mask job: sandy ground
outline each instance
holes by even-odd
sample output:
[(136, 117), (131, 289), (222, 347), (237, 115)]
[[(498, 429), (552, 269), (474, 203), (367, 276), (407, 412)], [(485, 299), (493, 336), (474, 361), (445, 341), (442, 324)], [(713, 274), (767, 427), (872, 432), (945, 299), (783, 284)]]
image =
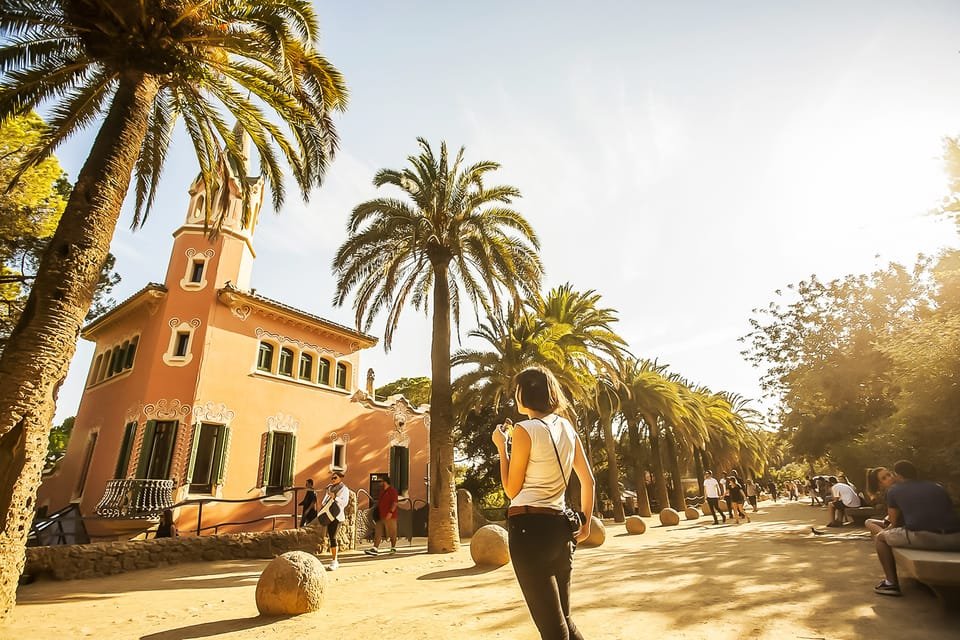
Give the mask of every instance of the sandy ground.
[[(880, 597), (871, 591), (880, 574), (866, 530), (847, 527), (832, 535), (812, 536), (809, 525), (825, 522), (825, 510), (803, 504), (763, 503), (752, 524), (713, 526), (710, 517), (666, 529), (650, 518), (645, 535), (627, 535), (623, 526), (608, 522), (605, 545), (576, 552), (573, 597), (574, 619), (587, 638), (632, 639), (637, 637), (814, 639), (873, 637), (934, 640), (960, 637), (960, 623), (944, 616), (935, 598), (918, 585), (906, 585), (903, 598)], [(329, 573), (323, 611), (290, 618), (258, 618), (254, 600), (255, 584), (266, 561), (238, 561), (183, 565), (96, 579), (62, 582), (44, 581), (21, 587), (17, 609), (0, 631), (1, 639), (57, 638), (64, 640), (89, 637), (158, 640), (313, 637), (414, 639), (489, 638), (533, 640), (539, 636), (526, 610), (510, 565), (491, 570), (474, 567), (467, 544), (457, 553), (436, 557), (426, 554), (422, 539), (407, 547), (402, 540), (398, 555), (372, 558), (355, 551), (342, 556), (340, 571)]]

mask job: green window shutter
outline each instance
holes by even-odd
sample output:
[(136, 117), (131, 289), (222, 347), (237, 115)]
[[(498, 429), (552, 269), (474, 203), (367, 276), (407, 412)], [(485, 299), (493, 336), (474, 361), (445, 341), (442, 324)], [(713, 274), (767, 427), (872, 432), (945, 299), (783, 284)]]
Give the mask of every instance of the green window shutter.
[(270, 475), (270, 470), (272, 458), (272, 453), (274, 437), (274, 432), (272, 431), (265, 434), (265, 439), (264, 460), (261, 478), (261, 486), (266, 486)]
[(137, 422), (132, 422), (125, 425), (123, 438), (120, 452), (114, 474), (114, 479), (121, 479), (125, 478), (130, 459), (134, 439), (136, 432)]
[(226, 458), (230, 436), (230, 428), (226, 426), (220, 426), (217, 441), (217, 448), (214, 459), (217, 465), (216, 472), (214, 475), (216, 485), (223, 485), (224, 474), (226, 463)]
[(177, 438), (179, 423), (174, 421), (172, 424), (172, 432), (166, 442), (166, 447), (163, 452), (163, 462), (164, 460), (162, 479), (168, 479), (170, 474), (172, 459), (172, 454), (175, 448)]
[(145, 427), (135, 478), (140, 479), (145, 478), (153, 446), (153, 442), (156, 428), (156, 420), (148, 420)]
[(201, 432), (203, 427), (203, 423), (197, 423), (194, 427), (187, 475), (186, 479), (186, 483), (189, 484), (193, 482), (193, 477), (195, 469), (197, 453)]
[(389, 474), (391, 483), (399, 492), (398, 473), (398, 461), (397, 450), (400, 448), (396, 446), (391, 446), (389, 453)]
[(406, 447), (399, 447), (400, 451), (400, 455), (397, 483), (398, 492), (403, 493), (407, 491), (409, 484), (409, 449)]
[(290, 436), (290, 446), (288, 454), (285, 461), (285, 465), (283, 477), (283, 487), (285, 488), (293, 486), (294, 465), (296, 454), (296, 436)]

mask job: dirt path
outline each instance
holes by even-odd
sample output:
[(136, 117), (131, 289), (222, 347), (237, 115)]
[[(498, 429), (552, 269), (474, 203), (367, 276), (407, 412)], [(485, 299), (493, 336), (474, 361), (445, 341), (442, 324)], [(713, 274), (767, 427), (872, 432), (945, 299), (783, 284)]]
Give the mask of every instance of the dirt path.
[[(957, 637), (956, 622), (945, 619), (933, 597), (918, 587), (906, 587), (903, 598), (882, 597), (871, 591), (881, 572), (863, 529), (844, 529), (837, 535), (811, 536), (810, 525), (825, 522), (825, 511), (802, 504), (763, 503), (752, 524), (713, 526), (709, 517), (666, 529), (650, 518), (646, 534), (628, 537), (622, 525), (607, 524), (607, 542), (599, 548), (578, 550), (575, 563), (573, 605), (575, 620), (587, 638), (632, 639), (639, 637), (708, 638), (830, 639), (870, 637), (944, 639)], [(402, 546), (396, 556), (371, 558), (358, 552), (343, 555), (340, 571), (330, 573), (323, 612), (284, 619), (258, 618), (253, 593), (265, 561), (243, 561), (182, 565), (99, 579), (36, 583), (21, 588), (15, 614), (0, 631), (1, 639), (52, 638), (67, 640), (86, 637), (156, 640), (319, 637), (445, 640), (456, 638), (535, 640), (538, 636), (523, 603), (510, 566), (492, 570), (474, 568), (467, 546), (454, 555), (429, 556), (422, 545)]]

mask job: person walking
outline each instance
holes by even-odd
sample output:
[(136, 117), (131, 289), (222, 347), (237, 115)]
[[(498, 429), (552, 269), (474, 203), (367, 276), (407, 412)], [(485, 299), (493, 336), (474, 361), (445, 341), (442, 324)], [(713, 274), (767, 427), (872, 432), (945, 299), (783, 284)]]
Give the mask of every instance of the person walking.
[(379, 545), (384, 537), (388, 537), (390, 541), (390, 554), (396, 554), (396, 548), (398, 525), (398, 505), (399, 495), (396, 488), (392, 486), (389, 475), (383, 474), (381, 480), (384, 486), (378, 500), (377, 507), (379, 518), (375, 524), (375, 529), (373, 547), (365, 551), (366, 554), (375, 556), (379, 554)]
[(757, 484), (753, 478), (748, 478), (745, 483), (745, 487), (744, 488), (747, 500), (752, 507), (753, 512), (758, 512), (758, 498), (757, 498), (759, 491)]
[(335, 469), (331, 474), (331, 483), (326, 487), (323, 503), (320, 508), (319, 514), (328, 514), (329, 520), (327, 530), (332, 558), (327, 568), (332, 571), (339, 569), (338, 554), (338, 544), (337, 535), (340, 524), (345, 520), (345, 510), (349, 503), (350, 492), (343, 480), (343, 472)]
[(312, 479), (306, 479), (305, 486), (306, 488), (304, 497), (299, 504), (302, 508), (300, 528), (304, 527), (311, 522), (317, 517), (317, 508), (316, 510), (317, 500), (316, 493), (314, 489), (314, 483)]
[(736, 524), (740, 524), (741, 515), (749, 523), (750, 519), (744, 510), (743, 505), (745, 501), (744, 489), (739, 483), (736, 477), (732, 476), (727, 478), (727, 488), (729, 504), (732, 516)]
[(722, 492), (719, 481), (713, 477), (712, 471), (705, 471), (704, 490), (706, 499), (711, 511), (715, 525), (721, 524), (717, 518), (718, 513), (723, 519), (723, 523), (726, 524), (726, 515), (720, 510), (719, 503)]
[(579, 529), (573, 534), (568, 520), (564, 515), (566, 486), (571, 472), (575, 471), (580, 484), (580, 504), (585, 514), (592, 514), (594, 507), (595, 481), (582, 445), (572, 424), (563, 416), (568, 406), (559, 384), (548, 370), (528, 367), (514, 378), (516, 410), (529, 418), (514, 425), (510, 453), (507, 453), (507, 430), (501, 425), (496, 426), (491, 437), (500, 455), (500, 474), (503, 488), (511, 503), (507, 511), (510, 558), (527, 607), (542, 638), (552, 640), (570, 639), (583, 640), (583, 636), (572, 620), (570, 608), (570, 585), (576, 544), (587, 539), (590, 533), (590, 517), (586, 516)]

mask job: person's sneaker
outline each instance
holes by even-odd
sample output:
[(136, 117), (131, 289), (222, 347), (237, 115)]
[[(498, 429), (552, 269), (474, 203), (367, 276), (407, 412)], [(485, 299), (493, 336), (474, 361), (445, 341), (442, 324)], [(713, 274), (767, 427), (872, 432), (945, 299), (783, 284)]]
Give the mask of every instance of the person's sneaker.
[(843, 526), (840, 523), (836, 522), (831, 522), (824, 526), (828, 527), (835, 528)]
[(379, 554), (379, 550), (374, 547), (372, 547), (364, 551), (365, 554), (372, 556), (376, 556)]
[(397, 552), (396, 548), (392, 547), (391, 547), (389, 551), (389, 554), (396, 554)]
[(885, 580), (874, 587), (875, 593), (883, 595), (894, 596), (902, 596), (899, 585), (890, 583)]
[(339, 562), (336, 560), (332, 560), (328, 566), (329, 571), (334, 571), (338, 569), (339, 567)]

